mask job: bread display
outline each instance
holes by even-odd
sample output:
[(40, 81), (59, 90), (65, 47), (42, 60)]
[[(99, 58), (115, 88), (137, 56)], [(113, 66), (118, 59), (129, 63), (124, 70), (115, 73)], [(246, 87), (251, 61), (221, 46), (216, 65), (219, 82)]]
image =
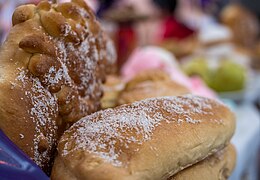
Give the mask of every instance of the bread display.
[(176, 96), (180, 95), (189, 94), (190, 92), (187, 88), (180, 84), (171, 80), (170, 75), (165, 72), (161, 70), (147, 70), (138, 74), (126, 84), (125, 88), (121, 92), (119, 96), (118, 97), (118, 104), (120, 105), (130, 103), (148, 98), (166, 96)]
[(234, 146), (230, 144), (225, 148), (217, 152), (198, 163), (192, 166), (181, 171), (172, 177), (167, 180), (226, 180), (231, 174), (235, 166), (236, 158), (236, 154)]
[[(190, 79), (185, 75), (172, 54), (156, 46), (138, 47), (129, 58), (123, 69), (117, 69), (124, 56), (117, 58), (113, 42), (110, 38), (101, 28), (104, 27), (113, 35), (113, 31), (117, 31), (118, 27), (105, 19), (102, 27), (96, 19), (95, 13), (101, 18), (99, 10), (103, 11), (101, 2), (100, 10), (94, 8), (95, 14), (89, 5), (83, 0), (72, 0), (68, 2), (59, 3), (43, 0), (37, 5), (29, 4), (16, 7), (12, 17), (12, 28), (4, 43), (0, 48), (0, 137), (7, 142), (1, 143), (3, 157), (2, 161), (3, 169), (0, 173), (6, 175), (12, 179), (36, 177), (55, 180), (210, 180), (225, 180), (231, 175), (236, 163), (236, 150), (230, 142), (235, 130), (235, 116), (229, 108), (217, 100), (217, 96), (206, 87), (200, 78), (194, 77)], [(245, 11), (238, 6), (234, 6), (229, 10), (224, 10), (221, 17), (224, 23), (230, 26), (236, 36), (241, 32), (235, 28), (240, 26), (242, 22), (234, 23), (231, 19), (238, 19), (233, 15)], [(204, 69), (195, 63), (197, 69), (203, 71), (198, 73), (189, 68), (191, 75), (200, 74), (203, 80), (207, 73), (215, 82), (207, 85), (220, 92), (225, 91), (217, 84), (223, 82)], [(225, 63), (225, 67), (220, 74), (223, 78), (232, 72), (237, 74), (235, 80), (240, 77), (241, 69)], [(194, 51), (194, 45), (199, 47), (195, 37), (171, 44), (177, 49), (190, 41)], [(239, 45), (252, 45), (257, 27), (250, 31), (253, 36), (248, 39), (235, 39)], [(132, 35), (133, 22), (123, 22), (123, 36)], [(226, 83), (225, 90), (229, 91), (238, 89)], [(125, 3), (118, 3), (110, 8), (120, 7)], [(207, 76), (205, 83), (212, 82)], [(161, 46), (167, 45), (167, 39)], [(248, 24), (252, 26), (253, 18)]]
[(118, 107), (97, 112), (83, 118), (68, 129), (61, 138), (58, 145), (58, 153), (52, 171), (51, 179), (89, 179), (94, 180), (111, 179), (115, 180), (132, 179), (167, 179), (185, 168), (190, 166), (202, 160), (212, 154), (224, 148), (229, 142), (235, 130), (235, 118), (233, 113), (224, 105), (214, 100), (196, 96), (188, 95), (187, 96), (169, 97), (153, 98)]
[(102, 90), (101, 85), (105, 78), (108, 67), (112, 66), (115, 60), (115, 51), (111, 42), (101, 29), (93, 14), (87, 4), (82, 0), (71, 0), (73, 2), (57, 4), (52, 4), (46, 1), (41, 1), (37, 6), (33, 5), (24, 5), (17, 8), (12, 16), (13, 26), (7, 39), (0, 49), (0, 60), (1, 64), (0, 69), (0, 127), (8, 137), (37, 163), (41, 167), (45, 170), (49, 169), (57, 141), (63, 130), (84, 116), (96, 111), (100, 108), (100, 99), (102, 95)]

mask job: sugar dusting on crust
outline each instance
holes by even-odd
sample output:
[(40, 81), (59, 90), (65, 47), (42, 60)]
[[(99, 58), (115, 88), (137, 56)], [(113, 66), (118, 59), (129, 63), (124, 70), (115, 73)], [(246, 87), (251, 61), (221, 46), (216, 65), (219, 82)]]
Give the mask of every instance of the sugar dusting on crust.
[[(67, 131), (65, 133), (61, 139), (60, 143), (63, 149), (60, 149), (60, 153), (65, 156), (75, 151), (81, 150), (93, 153), (116, 166), (121, 166), (120, 155), (122, 153), (122, 149), (128, 148), (132, 144), (138, 145), (151, 139), (154, 131), (159, 124), (163, 122), (169, 123), (176, 123), (176, 125), (180, 125), (184, 123), (189, 124), (196, 124), (205, 122), (201, 119), (192, 119), (196, 113), (198, 116), (209, 115), (214, 116), (212, 109), (211, 100), (196, 96), (189, 95), (181, 97), (173, 97), (153, 98), (133, 103), (132, 105), (124, 105), (114, 109), (108, 109), (101, 111), (95, 113), (82, 119), (76, 123)], [(217, 121), (221, 121), (221, 119), (214, 119)], [(134, 151), (138, 151), (138, 147), (137, 149)]]
[[(57, 123), (57, 119), (65, 119), (70, 118), (71, 121), (76, 121), (75, 116), (82, 117), (95, 111), (99, 108), (99, 103), (102, 93), (101, 85), (104, 74), (98, 73), (105, 71), (105, 60), (106, 53), (108, 53), (109, 60), (116, 59), (112, 57), (114, 52), (104, 52), (114, 50), (105, 38), (100, 29), (97, 29), (100, 33), (95, 34), (90, 31), (89, 23), (90, 19), (84, 18), (89, 16), (88, 12), (75, 4), (79, 10), (85, 22), (75, 22), (78, 28), (83, 27), (82, 33), (77, 34), (67, 22), (61, 31), (65, 33), (59, 37), (54, 37), (48, 34), (46, 29), (41, 26), (44, 22), (40, 20), (41, 24), (37, 27), (33, 27), (35, 34), (41, 34), (55, 47), (56, 55), (51, 56), (42, 53), (41, 56), (55, 61), (54, 65), (49, 67), (45, 73), (36, 76), (31, 73), (29, 68), (17, 68), (17, 76), (15, 80), (10, 82), (10, 86), (12, 90), (17, 89), (21, 90), (24, 94), (23, 98), (29, 100), (28, 108), (29, 106), (28, 115), (35, 124), (35, 136), (33, 140), (34, 147), (31, 148), (34, 154), (33, 160), (41, 167), (45, 166), (52, 156), (52, 152), (56, 145), (58, 128)], [(65, 94), (65, 108), (60, 106), (57, 94), (64, 86), (70, 88), (74, 94), (69, 93)], [(69, 114), (61, 115), (60, 109), (66, 109), (69, 104), (76, 102), (68, 99), (76, 99), (77, 104), (72, 104), (73, 107)], [(81, 41), (76, 43), (65, 39), (70, 35), (77, 35)], [(54, 87), (58, 87), (52, 92), (49, 88)], [(52, 5), (50, 12), (55, 9), (55, 5)], [(45, 148), (38, 147), (42, 143)], [(36, 17), (33, 21), (39, 21)], [(78, 76), (80, 80), (75, 80)], [(94, 24), (99, 22), (93, 21)], [(36, 12), (41, 14), (41, 11)]]
[[(58, 111), (57, 100), (55, 96), (54, 96), (42, 86), (38, 78), (32, 76), (27, 69), (18, 68), (19, 73), (15, 81), (19, 81), (22, 83), (17, 83), (16, 86), (18, 85), (24, 92), (25, 96), (29, 99), (32, 106), (28, 113), (30, 117), (35, 124), (35, 133), (33, 141), (34, 147), (33, 151), (34, 155), (33, 159), (38, 165), (42, 165), (42, 161), (49, 161), (50, 159), (49, 153), (52, 151), (52, 146), (56, 144), (56, 134), (57, 129), (56, 122), (52, 119), (56, 116)], [(48, 146), (47, 148), (48, 150), (41, 153), (39, 150), (39, 145), (41, 138), (45, 138)], [(30, 87), (30, 89), (27, 88)]]

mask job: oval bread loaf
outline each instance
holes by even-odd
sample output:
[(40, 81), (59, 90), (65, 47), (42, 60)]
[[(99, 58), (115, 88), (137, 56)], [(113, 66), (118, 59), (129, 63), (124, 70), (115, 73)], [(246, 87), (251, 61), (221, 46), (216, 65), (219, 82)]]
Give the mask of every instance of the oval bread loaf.
[(132, 179), (138, 180), (153, 179), (167, 179), (181, 170), (199, 161), (223, 148), (227, 145), (234, 132), (235, 126), (235, 119), (233, 113), (224, 105), (214, 100), (196, 96), (188, 95), (187, 96), (152, 98), (126, 105), (123, 105), (118, 107), (97, 112), (78, 121), (68, 130), (62, 136), (58, 146), (58, 155), (55, 160), (51, 178), (54, 179), (92, 179), (90, 180), (101, 179), (125, 180)]
[(234, 146), (230, 143), (228, 146), (203, 160), (194, 165), (183, 170), (177, 173), (177, 174), (167, 180), (227, 180), (228, 178), (231, 174), (235, 166), (236, 160), (236, 152)]

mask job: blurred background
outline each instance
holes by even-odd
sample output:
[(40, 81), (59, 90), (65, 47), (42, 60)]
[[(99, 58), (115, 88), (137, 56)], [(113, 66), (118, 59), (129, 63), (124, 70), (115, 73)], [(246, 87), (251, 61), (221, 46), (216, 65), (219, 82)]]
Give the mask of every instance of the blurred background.
[[(236, 168), (230, 180), (246, 179), (253, 180), (260, 179), (260, 155), (259, 151), (260, 137), (260, 43), (260, 0), (157, 0), (86, 0), (96, 14), (104, 30), (108, 32), (117, 49), (117, 64), (115, 68), (115, 75), (126, 81), (130, 79), (137, 73), (146, 69), (156, 68), (167, 71), (176, 79), (184, 76), (190, 78), (189, 82), (183, 82), (198, 94), (210, 97), (217, 97), (231, 107), (237, 116), (237, 129), (233, 141), (237, 149), (238, 156)], [(38, 4), (39, 0), (0, 0), (0, 45), (4, 42), (12, 25), (12, 13), (18, 5), (30, 3)], [(61, 0), (57, 2), (65, 2)]]

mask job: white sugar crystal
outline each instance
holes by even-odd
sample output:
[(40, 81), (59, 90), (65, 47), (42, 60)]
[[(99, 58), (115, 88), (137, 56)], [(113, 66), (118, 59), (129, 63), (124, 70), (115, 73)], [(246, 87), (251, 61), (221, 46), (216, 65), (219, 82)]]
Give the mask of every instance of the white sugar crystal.
[[(180, 97), (175, 97), (153, 98), (133, 103), (131, 106), (124, 106), (124, 108), (108, 109), (93, 114), (84, 118), (73, 125), (72, 129), (75, 131), (69, 139), (61, 139), (61, 143), (65, 142), (64, 148), (61, 155), (65, 156), (72, 152), (79, 150), (84, 150), (95, 154), (116, 166), (121, 166), (122, 164), (119, 159), (121, 151), (116, 150), (118, 146), (126, 148), (130, 147), (132, 143), (137, 144), (141, 144), (152, 138), (153, 133), (157, 126), (164, 121), (168, 123), (175, 123), (180, 125), (184, 123), (193, 124), (203, 123), (202, 120), (191, 118), (196, 114), (201, 116), (209, 114), (212, 109), (208, 99), (190, 95), (186, 96)], [(76, 141), (76, 147), (71, 148), (70, 141)], [(163, 112), (168, 112), (169, 114), (165, 118)], [(162, 109), (159, 112), (158, 109)], [(137, 151), (138, 148), (134, 150)]]

